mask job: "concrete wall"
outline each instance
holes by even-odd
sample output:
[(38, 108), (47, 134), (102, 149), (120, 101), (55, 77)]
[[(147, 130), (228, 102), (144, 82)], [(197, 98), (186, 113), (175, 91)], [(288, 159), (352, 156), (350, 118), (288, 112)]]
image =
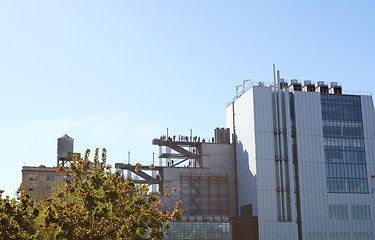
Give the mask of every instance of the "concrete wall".
[[(42, 165), (38, 167), (30, 166), (24, 166), (22, 169), (22, 174), (23, 190), (33, 198), (37, 202), (43, 199), (50, 197), (52, 192), (48, 191), (50, 188), (48, 187), (59, 187), (65, 183), (63, 174), (56, 172), (58, 167), (46, 167)], [(37, 180), (30, 180), (30, 174), (37, 174)], [(91, 174), (93, 169), (93, 163), (91, 162), (89, 166), (88, 173)], [(29, 186), (36, 186), (38, 191), (29, 191)], [(47, 180), (47, 175), (54, 175), (54, 181)], [(69, 174), (73, 172), (67, 168), (65, 168)]]
[[(366, 194), (336, 193), (327, 193), (322, 121), (320, 93), (306, 92), (294, 92), (295, 101), (296, 123), (298, 154), (298, 162), (301, 203), (301, 212), (303, 236), (306, 240), (309, 233), (324, 233), (324, 235), (315, 239), (338, 239), (330, 236), (330, 232), (350, 232), (350, 237), (339, 239), (355, 239), (353, 233), (356, 232), (375, 232), (374, 220), (353, 220), (351, 205), (370, 205), (371, 209), (372, 219), (374, 219), (375, 215), (374, 195), (371, 191), (371, 174), (374, 175), (375, 141), (375, 114), (371, 96), (362, 96), (361, 99), (367, 168), (370, 193)], [(343, 204), (348, 206), (348, 220), (335, 220), (329, 219), (328, 204)], [(374, 239), (372, 238), (363, 238), (366, 239)]]
[[(51, 192), (46, 190), (46, 186), (53, 187), (58, 185), (63, 184), (63, 175), (56, 172), (57, 168), (47, 167), (30, 167), (24, 166), (22, 170), (22, 176), (23, 188), (27, 194), (29, 194), (35, 201), (39, 201), (43, 199), (47, 198), (51, 196)], [(47, 175), (55, 175), (54, 181), (47, 181), (46, 178)], [(30, 180), (30, 174), (37, 174), (37, 180)], [(29, 191), (29, 186), (36, 186), (38, 191)]]
[(230, 129), (230, 143), (233, 143), (233, 117), (234, 119), (233, 112), (233, 103), (229, 105), (226, 108), (226, 127)]
[(361, 103), (363, 122), (363, 126), (365, 146), (366, 155), (367, 171), (368, 180), (369, 188), (369, 194), (366, 198), (362, 200), (366, 205), (370, 205), (371, 211), (371, 217), (372, 221), (369, 223), (362, 223), (357, 224), (357, 228), (361, 227), (367, 230), (363, 230), (368, 232), (371, 228), (375, 238), (375, 112), (372, 97), (368, 96), (361, 96)]
[(326, 236), (329, 231), (328, 212), (328, 203), (326, 181), (323, 134), (322, 116), (321, 109), (320, 93), (308, 92), (294, 92), (295, 115), (296, 135), (298, 151), (298, 163), (300, 190), (301, 207), (302, 229), (304, 238), (306, 238), (308, 232), (326, 232)]
[[(372, 96), (361, 96), (361, 104), (363, 124), (364, 137), (366, 162), (368, 182), (369, 194), (361, 194), (360, 197), (361, 197), (359, 201), (362, 201), (364, 205), (370, 205), (371, 215), (371, 221), (359, 222), (356, 225), (357, 229), (362, 229), (363, 232), (372, 232), (375, 240), (375, 111)], [(360, 204), (362, 203), (357, 203), (357, 199), (352, 199), (355, 204)], [(353, 225), (350, 226), (354, 227)], [(352, 230), (355, 231), (355, 229)]]
[[(234, 102), (234, 117), (236, 136), (237, 171), (238, 179), (238, 201), (239, 207), (252, 204), (253, 208), (253, 215), (258, 216), (259, 226), (259, 239), (295, 239), (297, 230), (294, 217), (291, 222), (278, 222), (276, 190), (276, 179), (274, 139), (273, 95), (271, 88), (255, 86), (246, 92)], [(232, 105), (227, 106), (227, 127), (231, 128), (231, 110)], [(289, 116), (289, 96), (285, 93), (287, 116)], [(290, 176), (292, 176), (292, 166), (290, 160), (289, 165)], [(292, 206), (292, 216), (295, 216), (294, 204)], [(290, 137), (287, 140), (289, 147), (291, 142)], [(291, 196), (292, 203), (294, 203), (294, 196)], [(288, 119), (287, 126), (291, 125)], [(287, 130), (290, 132), (290, 126)], [(290, 149), (288, 155), (291, 155)]]
[[(368, 177), (375, 176), (375, 148), (372, 146), (375, 146), (375, 112), (372, 97), (368, 96), (362, 96), (361, 99), (361, 106), (362, 110), (363, 124), (365, 143), (366, 158), (367, 166), (367, 173)], [(369, 189), (375, 188), (375, 186), (369, 185)], [(370, 180), (369, 178), (369, 182), (371, 182)]]
[(173, 204), (179, 200), (183, 200), (183, 207), (189, 209), (188, 215), (219, 215), (236, 216), (236, 196), (234, 162), (234, 147), (232, 144), (202, 143), (202, 160), (203, 168), (183, 168), (179, 167), (171, 168), (164, 168), (164, 180), (166, 185), (168, 185), (167, 191), (173, 190), (173, 186), (177, 188), (181, 187), (181, 191), (173, 194), (171, 198), (167, 200), (167, 205), (172, 208)]
[[(234, 102), (234, 108), (235, 118), (234, 116), (236, 134), (235, 138), (236, 144), (237, 171), (238, 203), (239, 208), (252, 203), (253, 209), (253, 215), (257, 216), (257, 190), (256, 175), (255, 146), (254, 121), (253, 119), (254, 113), (254, 106), (253, 89), (250, 89)], [(230, 111), (227, 107), (227, 112), (231, 112)], [(227, 123), (231, 121), (228, 119)]]

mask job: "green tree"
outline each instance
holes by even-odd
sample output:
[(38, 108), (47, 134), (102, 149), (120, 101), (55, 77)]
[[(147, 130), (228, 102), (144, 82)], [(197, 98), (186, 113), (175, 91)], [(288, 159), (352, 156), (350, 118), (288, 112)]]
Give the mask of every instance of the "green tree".
[(7, 195), (3, 200), (1, 192), (0, 195), (0, 239), (31, 239), (35, 237), (36, 231), (35, 219), (39, 214), (39, 210), (33, 200), (23, 191), (21, 191), (22, 185), (21, 186), (17, 193), (18, 197), (10, 199)]
[[(68, 171), (62, 167), (57, 170), (63, 174), (66, 174), (68, 178), (65, 184), (59, 188), (56, 188), (53, 197), (34, 204), (30, 197), (22, 192), (17, 200), (7, 198), (1, 201), (0, 220), (4, 222), (4, 226), (1, 222), (0, 236), (6, 236), (1, 239), (39, 239), (162, 239), (169, 226), (168, 223), (172, 220), (180, 220), (183, 210), (179, 207), (183, 202), (177, 202), (172, 213), (163, 209), (163, 204), (157, 195), (149, 192), (147, 185), (137, 186), (129, 179), (124, 179), (119, 171), (111, 172), (111, 168), (106, 163), (106, 150), (103, 149), (100, 161), (98, 149), (96, 149), (92, 174), (88, 173), (89, 159), (89, 149), (83, 159), (73, 158)], [(4, 209), (8, 213), (2, 218)], [(22, 210), (18, 216), (16, 212)], [(20, 218), (15, 222), (16, 216)]]

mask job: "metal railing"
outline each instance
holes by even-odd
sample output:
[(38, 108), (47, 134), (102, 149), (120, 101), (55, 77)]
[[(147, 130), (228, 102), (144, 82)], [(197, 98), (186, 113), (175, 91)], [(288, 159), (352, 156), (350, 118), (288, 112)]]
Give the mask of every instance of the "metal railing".
[(359, 91), (347, 90), (343, 90), (342, 94), (349, 95), (361, 95), (368, 96), (372, 96), (372, 92), (368, 91)]

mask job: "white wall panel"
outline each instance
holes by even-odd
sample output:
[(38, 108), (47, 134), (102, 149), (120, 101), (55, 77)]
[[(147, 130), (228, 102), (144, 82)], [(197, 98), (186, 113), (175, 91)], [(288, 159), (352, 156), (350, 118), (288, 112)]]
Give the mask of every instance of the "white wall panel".
[[(254, 137), (253, 104), (253, 99), (252, 88), (234, 102), (236, 140), (237, 169), (238, 199), (238, 203), (239, 207), (249, 204), (253, 204), (253, 214), (257, 214), (256, 193), (256, 171)], [(230, 114), (229, 110), (226, 111)]]
[(232, 144), (233, 137), (232, 139), (233, 133), (233, 103), (229, 105), (226, 108), (226, 128), (229, 128), (230, 130), (230, 141)]
[(327, 199), (325, 173), (325, 168), (324, 153), (322, 119), (320, 97), (320, 93), (304, 92), (295, 92), (294, 96), (296, 125), (296, 135), (298, 151), (298, 163), (300, 186), (301, 212), (303, 232), (303, 236), (306, 237), (308, 232), (325, 232), (326, 230), (322, 222), (327, 211)]

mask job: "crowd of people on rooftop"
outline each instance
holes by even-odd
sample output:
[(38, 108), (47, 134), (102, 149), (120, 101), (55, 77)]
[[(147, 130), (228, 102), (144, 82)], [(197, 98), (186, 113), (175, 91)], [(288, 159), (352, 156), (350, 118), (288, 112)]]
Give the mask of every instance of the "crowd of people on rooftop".
[[(165, 141), (171, 141), (186, 142), (203, 142), (202, 143), (206, 142), (206, 140), (202, 138), (202, 141), (201, 140), (201, 138), (196, 136), (190, 136), (178, 135), (178, 139), (176, 135), (175, 135), (171, 137), (170, 136), (162, 135), (161, 137), (160, 135), (160, 140)], [(212, 139), (208, 139), (208, 142), (211, 143), (211, 142), (213, 143), (215, 142), (215, 138), (213, 136)]]

